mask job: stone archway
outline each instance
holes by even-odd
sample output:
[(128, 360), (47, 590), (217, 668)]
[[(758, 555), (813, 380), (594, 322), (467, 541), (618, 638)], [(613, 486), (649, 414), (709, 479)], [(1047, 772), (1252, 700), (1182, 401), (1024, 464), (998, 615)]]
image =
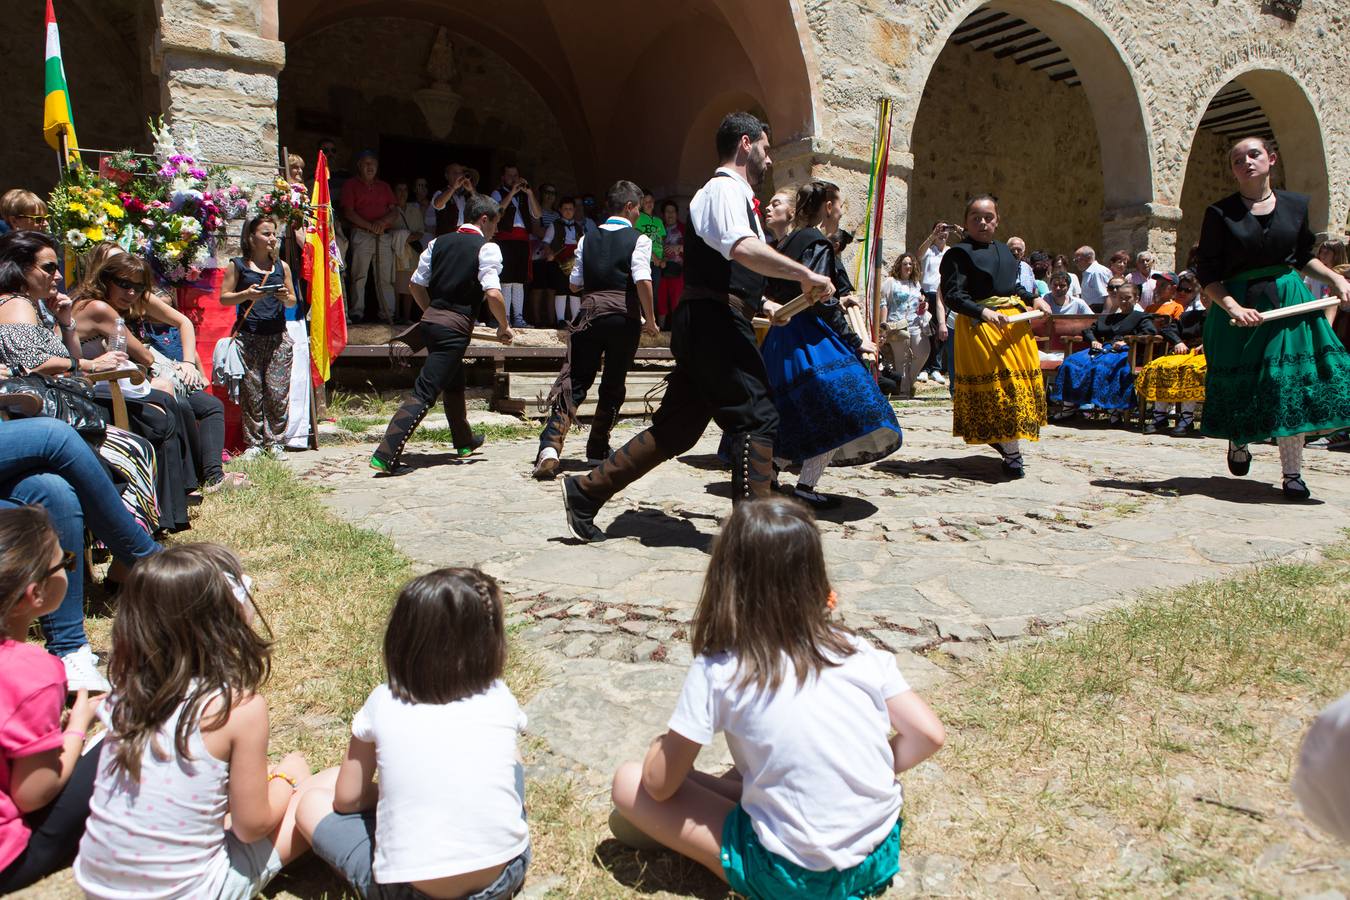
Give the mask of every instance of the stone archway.
[(1310, 223), (1314, 232), (1339, 231), (1339, 223), (1330, 222), (1330, 180), (1322, 125), (1317, 111), (1301, 83), (1291, 75), (1276, 68), (1253, 68), (1232, 73), (1209, 99), (1194, 125), (1184, 164), (1185, 175), (1181, 195), (1183, 216), (1179, 229), (1179, 247), (1183, 252), (1197, 241), (1205, 207), (1236, 189), (1227, 162), (1227, 151), (1234, 140), (1251, 135), (1270, 138), (1277, 144), (1279, 161), (1273, 180), (1276, 186), (1310, 195)]
[(920, 55), (911, 67), (925, 71), (923, 96), (902, 99), (897, 116), (896, 148), (913, 154), (907, 234), (911, 248), (921, 242), (932, 220), (960, 216), (959, 202), (967, 193), (988, 190), (1005, 197), (1005, 219), (1033, 245), (1069, 251), (1082, 242), (1092, 244), (1100, 251), (1156, 245), (1159, 230), (1167, 232), (1168, 211), (1156, 206), (1150, 129), (1126, 46), (1088, 5), (1070, 0), (999, 0), (950, 4), (953, 10), (920, 38)]

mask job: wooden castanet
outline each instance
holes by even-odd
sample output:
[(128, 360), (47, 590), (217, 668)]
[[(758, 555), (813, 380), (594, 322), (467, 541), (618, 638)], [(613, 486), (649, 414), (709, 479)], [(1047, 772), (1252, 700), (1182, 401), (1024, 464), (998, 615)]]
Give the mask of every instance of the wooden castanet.
[(472, 332), (471, 336), (473, 340), (478, 340), (501, 344), (505, 344), (509, 343), (498, 336), (496, 329), (485, 327), (475, 327)]
[(1032, 310), (1027, 312), (1022, 313), (1007, 317), (1008, 321), (1012, 323), (1031, 321), (1045, 316), (1047, 314), (1042, 310)]

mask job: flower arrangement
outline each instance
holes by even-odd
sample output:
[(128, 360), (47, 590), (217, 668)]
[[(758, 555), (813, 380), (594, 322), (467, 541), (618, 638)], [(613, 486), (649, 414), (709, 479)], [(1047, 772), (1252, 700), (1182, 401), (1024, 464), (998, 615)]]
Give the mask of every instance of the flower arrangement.
[(311, 211), (310, 199), (305, 185), (298, 183), (289, 183), (281, 178), (277, 178), (269, 190), (260, 193), (255, 200), (255, 208), (259, 214), (272, 217), (298, 231), (305, 228)]
[(52, 232), (77, 253), (98, 242), (115, 238), (122, 229), (127, 215), (125, 207), (114, 185), (98, 176), (81, 169), (74, 169), (66, 175), (51, 195), (48, 203)]

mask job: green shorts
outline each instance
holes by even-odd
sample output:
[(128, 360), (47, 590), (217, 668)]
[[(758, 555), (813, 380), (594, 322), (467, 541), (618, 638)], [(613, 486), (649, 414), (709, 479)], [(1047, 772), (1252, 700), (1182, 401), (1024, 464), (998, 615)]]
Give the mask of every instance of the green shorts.
[(753, 900), (790, 900), (795, 897), (810, 900), (852, 900), (880, 895), (888, 889), (899, 870), (902, 819), (898, 819), (890, 833), (860, 864), (845, 870), (812, 871), (787, 860), (763, 847), (753, 829), (752, 821), (742, 806), (737, 805), (724, 822), (721, 839), (721, 859), (724, 872), (731, 887), (737, 892)]

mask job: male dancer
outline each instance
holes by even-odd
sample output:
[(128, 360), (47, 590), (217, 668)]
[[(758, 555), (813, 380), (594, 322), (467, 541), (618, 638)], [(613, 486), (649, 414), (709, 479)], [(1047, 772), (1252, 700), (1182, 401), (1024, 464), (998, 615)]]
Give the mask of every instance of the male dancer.
[(536, 479), (551, 480), (557, 475), (563, 442), (603, 360), (603, 373), (586, 451), (588, 460), (599, 465), (610, 455), (609, 437), (626, 395), (626, 377), (639, 345), (640, 331), (657, 334), (652, 293), (652, 240), (633, 227), (640, 213), (642, 191), (631, 181), (618, 181), (605, 195), (610, 218), (594, 233), (579, 239), (569, 284), (582, 292), (580, 318), (571, 326), (568, 342), (568, 357), (550, 393), (551, 412), (542, 434), (533, 474)]
[(467, 456), (483, 443), (483, 435), (474, 433), (467, 420), (462, 359), (483, 303), (487, 303), (498, 323), (498, 337), (508, 344), (514, 335), (507, 324), (500, 282), (502, 258), (499, 246), (490, 241), (501, 211), (492, 199), (475, 193), (466, 204), (466, 222), (456, 232), (438, 237), (422, 252), (409, 289), (424, 313), (418, 325), (398, 337), (416, 350), (425, 345), (429, 353), (410, 396), (393, 416), (384, 437), (371, 458), (370, 466), (385, 475), (403, 474), (408, 469), (399, 462), (407, 440), (441, 393), (458, 455)]
[(525, 327), (523, 318), (525, 285), (531, 281), (530, 237), (542, 237), (543, 230), (538, 224), (542, 211), (533, 191), (514, 165), (503, 166), (501, 184), (491, 197), (498, 203), (503, 213), (502, 227), (497, 231), (495, 239), (501, 248), (503, 258), (502, 289), (512, 327)]
[(751, 114), (728, 114), (715, 135), (720, 168), (691, 201), (685, 248), (685, 285), (680, 304), (671, 318), (675, 368), (668, 377), (665, 395), (649, 429), (638, 434), (589, 474), (561, 481), (569, 531), (581, 541), (598, 541), (606, 536), (594, 523), (595, 514), (615, 494), (663, 462), (693, 447), (713, 419), (731, 437), (733, 501), (770, 494), (773, 442), (778, 422), (750, 319), (758, 312), (773, 313), (779, 306), (762, 298), (765, 275), (798, 281), (804, 292), (822, 300), (834, 292), (831, 280), (774, 251), (764, 241), (753, 192), (770, 166), (768, 128)]

